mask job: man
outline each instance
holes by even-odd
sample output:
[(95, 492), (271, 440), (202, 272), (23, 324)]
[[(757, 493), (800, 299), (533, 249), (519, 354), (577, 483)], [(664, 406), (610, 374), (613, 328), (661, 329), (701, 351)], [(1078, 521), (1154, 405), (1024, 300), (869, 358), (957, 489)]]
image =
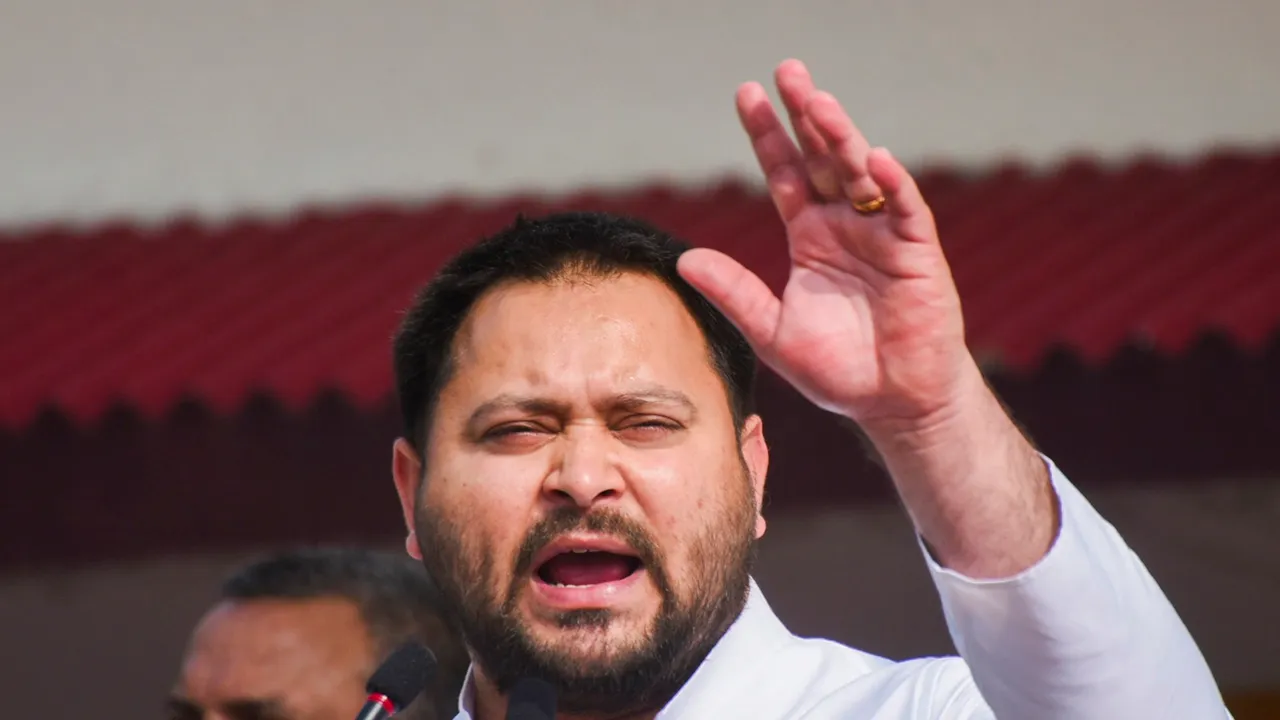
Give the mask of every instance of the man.
[[(965, 345), (960, 306), (928, 208), (910, 176), (886, 150), (871, 148), (832, 96), (816, 90), (804, 65), (790, 60), (778, 67), (776, 81), (800, 145), (794, 145), (758, 83), (740, 87), (736, 104), (787, 232), (793, 268), (781, 299), (736, 261), (714, 251), (685, 247), (643, 223), (602, 215), (561, 215), (517, 224), (458, 255), (425, 289), (408, 314), (396, 342), (396, 372), (406, 431), (394, 448), (393, 472), (409, 530), (407, 546), (440, 583), (445, 610), (459, 625), (474, 661), (457, 717), (499, 720), (514, 681), (533, 675), (556, 686), (561, 717), (596, 718), (1122, 719), (1227, 717), (1215, 683), (1190, 635), (1143, 566), (1065, 477), (1029, 444), (989, 389)], [(752, 351), (816, 404), (858, 423), (887, 469), (919, 533), (960, 657), (893, 662), (826, 641), (795, 638), (776, 618), (749, 574), (753, 545), (766, 529), (760, 511), (769, 459), (761, 422), (751, 408)], [(831, 548), (832, 561), (863, 548)]]
[(420, 566), (407, 557), (351, 548), (316, 548), (277, 554), (247, 565), (224, 583), (219, 601), (203, 617), (192, 635), (175, 688), (167, 705), (171, 720), (352, 720), (366, 700), (365, 683), (382, 660), (401, 644), (413, 638), (429, 646), (440, 664), (432, 686), (397, 717), (422, 720), (453, 717), (467, 665), (466, 651), (435, 613), (437, 589)]

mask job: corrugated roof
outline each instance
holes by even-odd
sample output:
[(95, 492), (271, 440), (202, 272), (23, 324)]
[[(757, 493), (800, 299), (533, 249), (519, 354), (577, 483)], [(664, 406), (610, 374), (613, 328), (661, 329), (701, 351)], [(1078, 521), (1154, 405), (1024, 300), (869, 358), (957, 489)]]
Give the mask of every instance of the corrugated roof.
[[(118, 403), (155, 418), (191, 397), (221, 412), (233, 412), (255, 393), (271, 394), (287, 407), (302, 408), (325, 390), (337, 390), (359, 407), (385, 401), (391, 389), (389, 343), (400, 312), (442, 261), (461, 246), (508, 223), (517, 211), (533, 213), (566, 208), (600, 209), (642, 216), (692, 241), (733, 253), (778, 288), (786, 273), (785, 239), (767, 198), (733, 183), (698, 192), (655, 187), (618, 195), (585, 194), (546, 203), (530, 197), (480, 203), (450, 200), (418, 208), (373, 208), (302, 214), (287, 222), (244, 221), (215, 227), (180, 221), (154, 231), (119, 224), (84, 233), (53, 228), (0, 242), (0, 426), (20, 428), (51, 407), (81, 421), (91, 421)], [(934, 206), (965, 307), (971, 344), (979, 356), (1014, 370), (1033, 369), (1048, 352), (1067, 347), (1088, 363), (1102, 363), (1126, 342), (1146, 343), (1165, 353), (1180, 353), (1207, 330), (1225, 333), (1246, 349), (1260, 347), (1280, 326), (1280, 154), (1213, 156), (1185, 166), (1144, 160), (1114, 170), (1079, 161), (1042, 175), (1011, 168), (973, 179), (946, 172), (925, 173), (921, 184)]]

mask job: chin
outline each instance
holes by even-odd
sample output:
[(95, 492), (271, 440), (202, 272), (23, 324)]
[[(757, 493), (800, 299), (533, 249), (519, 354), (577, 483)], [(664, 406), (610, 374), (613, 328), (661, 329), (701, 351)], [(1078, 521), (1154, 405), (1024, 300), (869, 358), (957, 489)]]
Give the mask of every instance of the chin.
[(630, 655), (650, 641), (654, 622), (652, 614), (643, 619), (620, 614), (612, 610), (577, 610), (558, 613), (554, 620), (538, 622), (531, 626), (531, 636), (537, 643), (553, 653), (583, 662), (607, 663)]

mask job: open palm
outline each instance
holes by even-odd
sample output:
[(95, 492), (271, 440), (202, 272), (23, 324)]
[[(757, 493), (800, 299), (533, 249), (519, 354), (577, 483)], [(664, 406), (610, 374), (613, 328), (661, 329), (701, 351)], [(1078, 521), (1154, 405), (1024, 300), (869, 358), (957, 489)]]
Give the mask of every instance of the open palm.
[[(737, 93), (737, 108), (787, 232), (791, 262), (789, 279), (780, 299), (755, 275), (727, 255), (708, 249), (690, 250), (680, 260), (680, 274), (738, 325), (764, 361), (817, 405), (860, 421), (921, 421), (944, 409), (976, 371), (965, 344), (959, 300), (938, 240), (932, 215), (909, 174), (885, 149), (872, 149), (833, 96), (816, 89), (804, 64), (793, 60), (780, 64), (775, 78), (800, 146), (791, 140), (761, 85), (745, 83)], [(884, 198), (880, 210), (859, 212), (853, 204)]]

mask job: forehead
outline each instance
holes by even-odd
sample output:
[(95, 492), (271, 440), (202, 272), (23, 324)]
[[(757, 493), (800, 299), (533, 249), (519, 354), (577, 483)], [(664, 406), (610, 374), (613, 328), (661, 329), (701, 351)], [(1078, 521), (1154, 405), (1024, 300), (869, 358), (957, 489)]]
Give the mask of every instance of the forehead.
[(449, 385), (456, 391), (485, 391), (491, 385), (539, 387), (614, 392), (629, 384), (658, 384), (693, 395), (711, 393), (722, 400), (724, 391), (712, 366), (708, 347), (697, 323), (674, 290), (655, 277), (634, 273), (624, 273), (611, 277), (573, 276), (548, 283), (523, 282), (503, 284), (484, 295), (474, 306), (455, 339), (455, 373)]
[(359, 690), (372, 661), (373, 647), (355, 604), (344, 599), (324, 599), (306, 600), (256, 600), (222, 603), (211, 610), (201, 621), (194, 632), (178, 682), (183, 694), (209, 707), (230, 700), (277, 698), (306, 703), (313, 698), (328, 696), (354, 682)]

